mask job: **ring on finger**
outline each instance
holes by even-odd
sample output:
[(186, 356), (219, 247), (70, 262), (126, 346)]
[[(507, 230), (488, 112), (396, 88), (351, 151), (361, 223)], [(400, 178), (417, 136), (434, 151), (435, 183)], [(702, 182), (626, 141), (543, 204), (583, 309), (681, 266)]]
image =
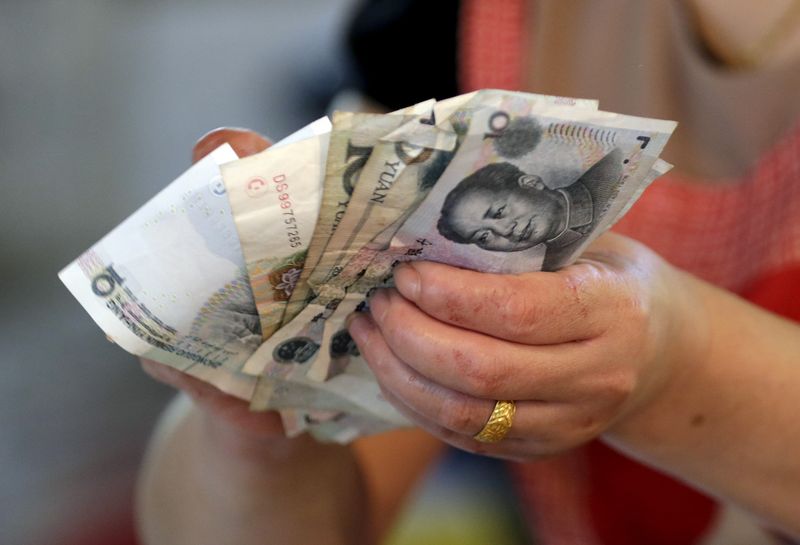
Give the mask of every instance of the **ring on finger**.
[(514, 401), (506, 401), (498, 400), (495, 404), (494, 408), (488, 420), (484, 426), (473, 438), (477, 441), (485, 443), (496, 443), (502, 440), (511, 428), (516, 408)]

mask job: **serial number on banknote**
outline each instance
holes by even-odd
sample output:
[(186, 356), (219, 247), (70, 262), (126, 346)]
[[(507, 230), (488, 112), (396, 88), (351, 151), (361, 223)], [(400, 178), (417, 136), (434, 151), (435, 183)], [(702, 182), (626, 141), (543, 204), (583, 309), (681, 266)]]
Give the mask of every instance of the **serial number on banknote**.
[(283, 211), (285, 228), (289, 244), (292, 249), (302, 245), (302, 241), (297, 226), (297, 222), (291, 198), (288, 192), (289, 187), (284, 174), (280, 174), (273, 177), (271, 181), (275, 184), (274, 188), (277, 193), (280, 203), (280, 207)]

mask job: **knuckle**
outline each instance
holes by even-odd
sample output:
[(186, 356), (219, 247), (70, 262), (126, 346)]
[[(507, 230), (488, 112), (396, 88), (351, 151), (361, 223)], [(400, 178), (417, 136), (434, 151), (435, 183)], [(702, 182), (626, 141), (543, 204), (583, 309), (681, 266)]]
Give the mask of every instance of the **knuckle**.
[(485, 375), (477, 366), (471, 365), (462, 370), (462, 376), (467, 392), (474, 395), (480, 395), (487, 392)]
[(640, 289), (634, 286), (627, 285), (623, 287), (622, 291), (616, 299), (617, 300), (616, 309), (620, 316), (623, 316), (626, 324), (639, 327), (648, 323), (650, 319), (651, 310), (649, 302)]
[(572, 441), (575, 445), (584, 443), (598, 436), (604, 431), (606, 419), (601, 415), (586, 414), (578, 417), (574, 430)]
[(453, 323), (462, 323), (468, 308), (468, 298), (465, 294), (467, 286), (455, 279), (437, 276), (433, 278), (427, 278), (422, 282), (418, 302), (422, 308), (431, 313)]
[(608, 373), (604, 378), (601, 384), (601, 397), (604, 401), (604, 406), (611, 411), (615, 411), (628, 400), (634, 391), (636, 386), (636, 378), (634, 373), (629, 369), (624, 369), (614, 373)]
[(584, 275), (570, 274), (559, 275), (562, 286), (563, 293), (567, 295), (566, 299), (569, 304), (574, 315), (582, 319), (590, 318), (592, 306), (591, 288), (592, 282), (592, 277), (587, 278), (585, 272)]
[(440, 408), (437, 418), (443, 427), (460, 433), (476, 433), (480, 428), (482, 424), (477, 423), (474, 407), (469, 406), (464, 400), (450, 397), (443, 402)]
[(396, 304), (386, 310), (380, 330), (385, 339), (392, 345), (402, 345), (410, 343), (421, 338), (420, 332), (418, 330), (418, 321), (415, 317), (410, 315), (408, 309)]
[(492, 398), (502, 384), (502, 379), (499, 373), (495, 370), (493, 365), (489, 365), (469, 359), (460, 365), (460, 370), (462, 374), (462, 379), (468, 392), (469, 393), (478, 397)]
[(509, 290), (502, 299), (500, 310), (501, 319), (503, 320), (505, 328), (514, 336), (521, 336), (536, 328), (542, 317), (539, 307), (532, 301), (529, 295), (522, 290)]
[(595, 438), (601, 434), (604, 429), (604, 424), (605, 420), (593, 414), (588, 415), (584, 414), (579, 414), (571, 417), (560, 425), (558, 430), (553, 430), (544, 437), (544, 443), (552, 453), (563, 452), (579, 446)]

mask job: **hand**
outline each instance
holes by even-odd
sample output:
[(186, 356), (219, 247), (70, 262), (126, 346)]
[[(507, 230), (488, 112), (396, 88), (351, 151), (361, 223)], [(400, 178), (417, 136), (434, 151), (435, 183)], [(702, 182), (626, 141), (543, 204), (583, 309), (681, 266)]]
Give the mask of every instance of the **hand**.
[[(440, 264), (419, 262), (399, 266), (395, 273), (396, 289), (378, 291), (370, 301), (370, 315), (355, 315), (349, 330), (376, 376), (387, 398), (412, 421), (450, 444), (466, 450), (505, 458), (526, 459), (558, 453), (583, 443), (635, 417), (659, 393), (676, 372), (678, 362), (691, 360), (703, 345), (702, 310), (692, 308), (686, 277), (644, 246), (622, 236), (608, 234), (596, 240), (577, 263), (557, 272), (540, 272), (518, 275), (497, 275), (464, 270)], [(497, 444), (483, 444), (472, 439), (488, 420), (496, 400), (515, 400), (516, 412), (509, 434)]]
[[(144, 371), (156, 379), (187, 393), (216, 427), (219, 432), (231, 437), (236, 436), (240, 439), (257, 440), (264, 438), (283, 437), (283, 428), (278, 414), (274, 412), (251, 412), (247, 402), (224, 393), (212, 385), (174, 369), (153, 361), (142, 359), (141, 363)], [(245, 129), (219, 128), (208, 133), (199, 139), (192, 150), (192, 163), (196, 162), (224, 143), (229, 143), (241, 158), (264, 150), (270, 146), (270, 142), (259, 134)]]

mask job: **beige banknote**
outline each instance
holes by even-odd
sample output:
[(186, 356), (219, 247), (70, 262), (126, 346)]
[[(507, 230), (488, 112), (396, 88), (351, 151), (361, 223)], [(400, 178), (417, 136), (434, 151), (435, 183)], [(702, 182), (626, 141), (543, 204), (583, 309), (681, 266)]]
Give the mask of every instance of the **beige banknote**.
[(334, 113), (328, 156), (325, 165), (325, 175), (322, 204), (306, 258), (305, 265), (286, 308), (283, 324), (290, 322), (304, 307), (313, 294), (308, 283), (308, 278), (316, 267), (330, 239), (339, 228), (340, 223), (347, 209), (363, 168), (367, 162), (378, 139), (413, 118), (430, 113), (435, 100), (429, 100), (390, 114), (378, 114), (339, 112)]
[(320, 207), (325, 160), (327, 156), (330, 124), (317, 134), (286, 144), (272, 147), (260, 153), (223, 166), (222, 174), (245, 259), (249, 278), (260, 320), (263, 339), (268, 339), (280, 325), (286, 306), (301, 273)]

